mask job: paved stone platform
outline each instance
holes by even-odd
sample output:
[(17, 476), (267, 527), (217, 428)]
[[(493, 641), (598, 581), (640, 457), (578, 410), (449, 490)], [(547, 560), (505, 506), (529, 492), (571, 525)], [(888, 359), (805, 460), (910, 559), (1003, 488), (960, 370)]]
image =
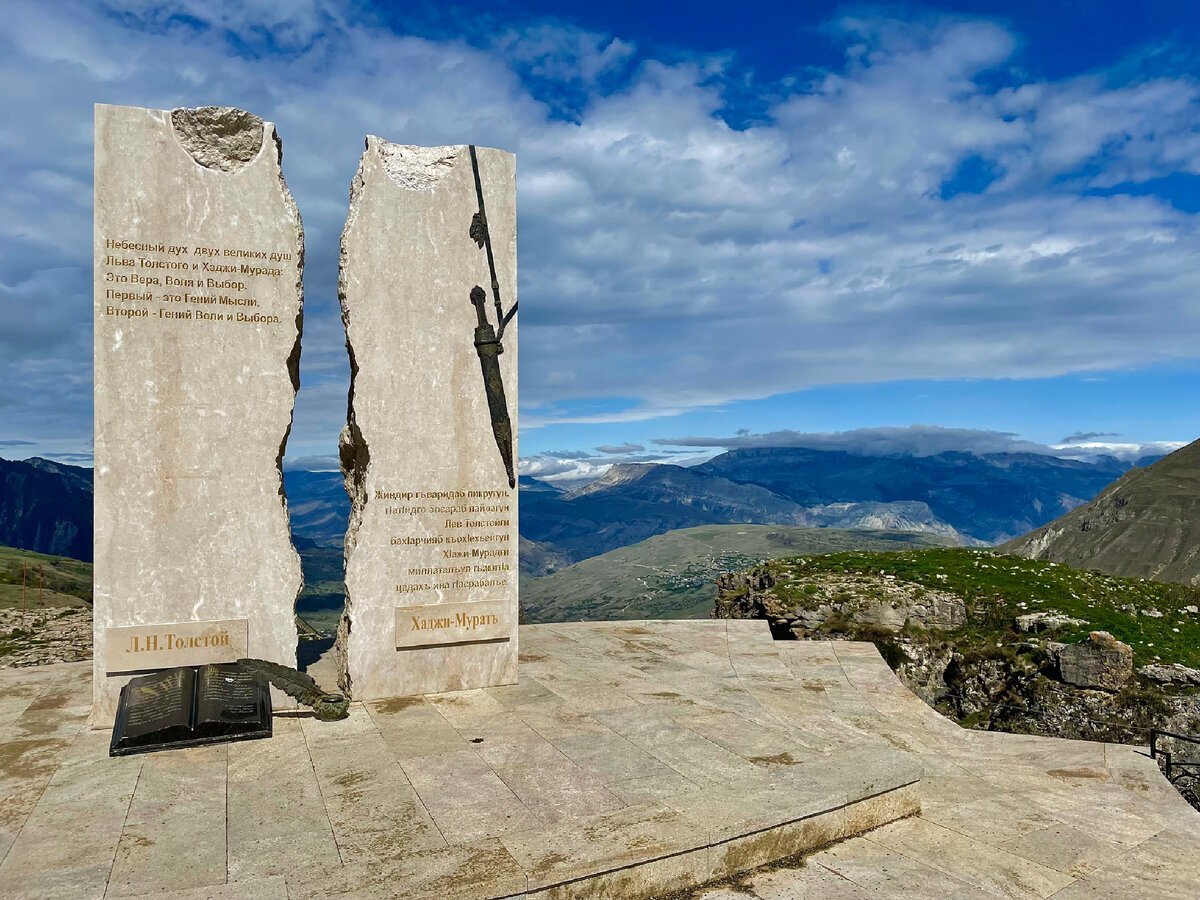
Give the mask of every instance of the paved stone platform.
[[(1200, 815), (1165, 781), (1147, 748), (961, 729), (929, 708), (902, 685), (882, 664), (864, 666), (864, 656), (834, 645), (849, 682), (871, 709), (865, 718), (854, 713), (846, 721), (884, 736), (917, 756), (924, 768), (920, 814), (882, 827), (807, 856), (801, 866), (761, 871), (728, 886), (697, 892), (696, 900), (963, 900), (1003, 897), (1067, 900), (1196, 900), (1200, 897)], [(806, 655), (822, 652), (802, 643), (780, 644)]]
[[(752, 874), (748, 885), (761, 897), (967, 897), (1198, 896), (1195, 879), (1200, 820), (1134, 748), (963, 731), (931, 710), (899, 683), (870, 644), (773, 642), (763, 622), (636, 622), (522, 627), (521, 682), (515, 686), (353, 706), (349, 720), (328, 724), (292, 714), (275, 718), (275, 739), (108, 759), (108, 732), (87, 729), (90, 669), (77, 663), (0, 672), (0, 895), (7, 897), (360, 897), (639, 896), (698, 884), (839, 841), (802, 869)], [(842, 839), (890, 821), (862, 838)]]

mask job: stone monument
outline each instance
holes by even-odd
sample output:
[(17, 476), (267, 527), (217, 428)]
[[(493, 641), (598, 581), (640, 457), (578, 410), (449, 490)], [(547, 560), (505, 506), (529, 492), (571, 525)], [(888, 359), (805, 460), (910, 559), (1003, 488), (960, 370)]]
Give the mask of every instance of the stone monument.
[(133, 673), (172, 666), (227, 662), (249, 655), (295, 666), (297, 637), (293, 607), (302, 582), (299, 558), (291, 542), (280, 469), (298, 385), (302, 299), (303, 232), (298, 211), (281, 174), (281, 148), (273, 125), (241, 110), (218, 107), (169, 111), (98, 105), (95, 112), (95, 466), (94, 723), (111, 723), (121, 687)]
[(348, 420), (341, 442), (342, 466), (353, 506), (346, 541), (346, 605), (336, 645), (340, 686), (358, 700), (483, 687), (516, 682), (518, 637), (516, 452), (517, 364), (515, 216), (515, 157), (506, 152), (470, 146), (419, 147), (396, 144), (370, 136), (352, 185), (350, 208), (341, 243), (340, 293), (352, 374)]

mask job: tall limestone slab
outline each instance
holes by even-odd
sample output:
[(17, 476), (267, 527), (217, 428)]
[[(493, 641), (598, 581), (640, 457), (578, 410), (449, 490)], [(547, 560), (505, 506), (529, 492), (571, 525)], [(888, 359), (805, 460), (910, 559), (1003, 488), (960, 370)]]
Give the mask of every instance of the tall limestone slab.
[(300, 216), (281, 174), (281, 148), (273, 125), (241, 110), (214, 107), (168, 111), (100, 105), (95, 110), (95, 483), (94, 722), (111, 722), (121, 687), (135, 671), (253, 656), (294, 665), (297, 639), (293, 606), (302, 581), (299, 558), (291, 543), (280, 468), (298, 384), (302, 297), (303, 236)]
[(342, 688), (358, 700), (512, 684), (517, 676), (517, 499), (512, 469), (516, 457), (517, 365), (515, 216), (515, 157), (499, 150), (463, 146), (413, 147), (370, 137), (351, 189), (350, 211), (342, 237), (340, 292), (352, 373), (349, 419), (341, 441), (342, 464), (353, 505), (346, 543), (346, 605), (336, 648)]

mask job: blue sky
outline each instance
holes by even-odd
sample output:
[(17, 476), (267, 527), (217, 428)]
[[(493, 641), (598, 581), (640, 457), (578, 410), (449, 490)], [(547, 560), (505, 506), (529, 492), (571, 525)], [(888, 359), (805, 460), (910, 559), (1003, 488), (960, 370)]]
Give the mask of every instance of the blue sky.
[(1198, 437), (1200, 141), (1200, 11), (1190, 1), (897, 4), (639, 4), (487, 4), (117, 0), (45, 4), (14, 0), (0, 38), (0, 80), (8, 90), (0, 151), (0, 455), (90, 461), (91, 103), (159, 106), (237, 104), (276, 122), (285, 147), (284, 170), (305, 219), (308, 258), (302, 383), (288, 463), (328, 466), (345, 412), (347, 367), (335, 295), (337, 242), (364, 133), (408, 143), (481, 143), (517, 152), (522, 335), (521, 444), (525, 472), (564, 479), (593, 475), (614, 459), (687, 460), (770, 433), (795, 443), (842, 431), (864, 444), (883, 427), (901, 450), (950, 444), (967, 450), (1072, 444), (1183, 442)]

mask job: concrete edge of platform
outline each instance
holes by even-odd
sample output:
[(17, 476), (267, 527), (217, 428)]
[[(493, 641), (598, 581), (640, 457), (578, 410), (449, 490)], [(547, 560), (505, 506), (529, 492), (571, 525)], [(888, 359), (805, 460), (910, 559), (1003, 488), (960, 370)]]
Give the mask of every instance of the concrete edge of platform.
[(790, 820), (696, 846), (553, 883), (535, 884), (532, 878), (524, 895), (507, 895), (532, 900), (562, 900), (583, 897), (642, 898), (697, 888), (707, 883), (727, 879), (800, 854), (806, 854), (920, 812), (919, 779)]

